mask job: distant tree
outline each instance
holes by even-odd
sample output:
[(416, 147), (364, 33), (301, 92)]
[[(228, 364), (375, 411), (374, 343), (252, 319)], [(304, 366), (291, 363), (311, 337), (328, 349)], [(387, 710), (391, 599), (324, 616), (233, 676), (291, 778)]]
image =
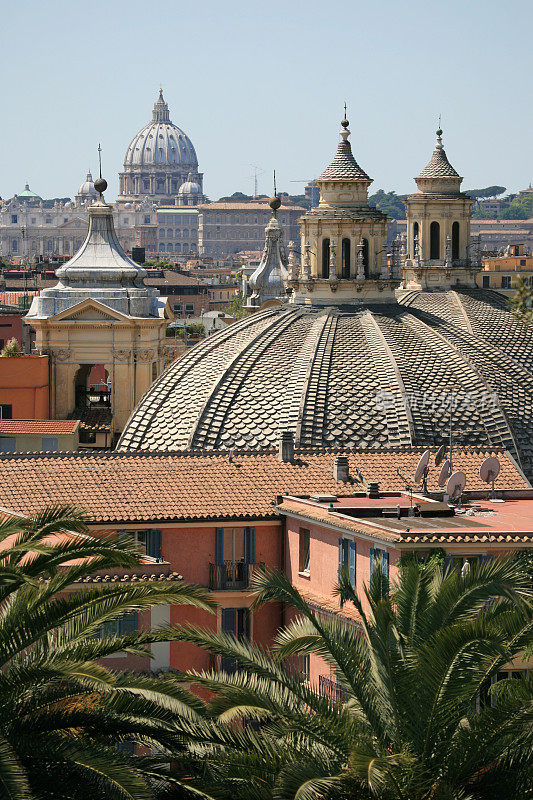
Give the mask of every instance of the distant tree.
[(186, 325), (186, 331), (187, 335), (194, 338), (201, 337), (205, 336), (205, 328), (203, 324), (197, 322), (193, 322)]
[(468, 189), (465, 193), (470, 196), (477, 199), (483, 198), (496, 197), (502, 194), (506, 191), (506, 187), (500, 186), (494, 185), (496, 186), (491, 186), (481, 189)]
[(5, 358), (17, 358), (21, 356), (21, 349), (19, 343), (16, 338), (10, 338), (0, 353), (0, 357)]
[(229, 302), (224, 309), (224, 312), (238, 319), (242, 318), (247, 316), (247, 311), (245, 303), (245, 298), (243, 294), (239, 291)]
[(533, 217), (533, 195), (524, 195), (520, 197), (515, 197), (503, 211), (498, 215), (503, 219), (529, 219)]
[(311, 201), (304, 193), (299, 195), (289, 195), (289, 200), (299, 206), (309, 209), (311, 208)]
[(518, 282), (514, 296), (510, 298), (509, 303), (513, 312), (515, 319), (525, 325), (531, 325), (533, 322), (533, 288), (527, 276), (521, 276)]
[(369, 204), (386, 214), (393, 219), (406, 219), (406, 211), (404, 203), (394, 191), (386, 192), (380, 188), (376, 193), (369, 197)]

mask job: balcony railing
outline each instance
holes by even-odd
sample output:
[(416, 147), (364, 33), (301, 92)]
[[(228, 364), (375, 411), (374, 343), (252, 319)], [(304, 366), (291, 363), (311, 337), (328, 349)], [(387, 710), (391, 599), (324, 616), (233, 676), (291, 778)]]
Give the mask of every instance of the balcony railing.
[(248, 588), (250, 585), (252, 576), (255, 570), (260, 569), (264, 569), (264, 563), (259, 563), (251, 564), (243, 562), (224, 561), (222, 564), (209, 563), (209, 589), (214, 590), (240, 590)]
[(328, 697), (332, 700), (334, 700), (339, 703), (345, 703), (349, 700), (349, 695), (347, 690), (335, 681), (323, 675), (319, 675), (319, 691), (323, 696)]

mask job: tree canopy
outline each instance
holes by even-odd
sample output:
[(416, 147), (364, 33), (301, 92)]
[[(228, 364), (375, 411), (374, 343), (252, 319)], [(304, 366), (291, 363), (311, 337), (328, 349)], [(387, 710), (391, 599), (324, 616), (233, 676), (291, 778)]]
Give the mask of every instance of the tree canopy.
[(386, 214), (393, 219), (406, 219), (406, 207), (404, 202), (405, 196), (398, 196), (394, 191), (386, 192), (380, 188), (377, 192), (369, 197), (369, 204)]

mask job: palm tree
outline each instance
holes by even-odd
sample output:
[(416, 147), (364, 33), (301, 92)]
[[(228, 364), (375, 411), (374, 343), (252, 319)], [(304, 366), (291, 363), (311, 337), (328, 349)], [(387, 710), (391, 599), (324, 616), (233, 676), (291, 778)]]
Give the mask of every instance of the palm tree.
[[(533, 697), (531, 681), (500, 681), (497, 696), (488, 692), (492, 679), (510, 660), (517, 659), (532, 640), (532, 604), (531, 575), (519, 560), (489, 560), (463, 577), (457, 570), (447, 572), (437, 563), (406, 563), (396, 584), (390, 588), (378, 564), (364, 603), (343, 575), (338, 588), (342, 601), (355, 604), (361, 623), (313, 612), (285, 575), (271, 572), (255, 576), (256, 607), (275, 600), (297, 611), (292, 621), (278, 634), (273, 654), (227, 635), (184, 627), (180, 635), (239, 665), (235, 674), (190, 673), (187, 678), (215, 693), (205, 709), (210, 718), (180, 723), (187, 753), (182, 759), (183, 781), (218, 798), (237, 800), (317, 800), (321, 798), (381, 798), (385, 800), (520, 800), (533, 797), (530, 775), (532, 745)], [(339, 684), (338, 698), (325, 697), (291, 670), (287, 661), (303, 653), (318, 656)]]
[[(102, 665), (101, 658), (122, 652), (147, 655), (151, 643), (173, 639), (172, 629), (133, 631), (120, 636), (104, 635), (106, 624), (159, 603), (188, 604), (210, 611), (212, 605), (199, 588), (171, 582), (112, 583), (73, 592), (72, 586), (91, 570), (138, 566), (139, 558), (132, 546), (106, 535), (89, 535), (84, 514), (72, 508), (57, 506), (27, 518), (5, 518), (0, 525), (0, 797), (21, 800), (52, 798), (59, 800), (99, 800), (105, 798), (145, 800), (165, 786), (166, 774), (163, 765), (176, 745), (172, 721), (177, 714), (193, 721), (202, 710), (200, 704), (170, 676), (161, 678), (117, 672)], [(129, 755), (120, 751), (120, 743), (145, 746), (154, 752), (154, 757)]]

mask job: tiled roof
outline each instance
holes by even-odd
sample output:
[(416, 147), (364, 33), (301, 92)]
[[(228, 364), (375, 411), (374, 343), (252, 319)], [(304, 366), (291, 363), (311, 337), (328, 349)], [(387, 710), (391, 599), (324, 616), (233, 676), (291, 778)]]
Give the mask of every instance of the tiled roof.
[(108, 408), (92, 408), (94, 409), (76, 407), (69, 417), (74, 420), (80, 420), (80, 429), (92, 432), (102, 432), (110, 430), (112, 419), (112, 411)]
[(351, 603), (345, 604), (341, 609), (339, 600), (333, 597), (326, 597), (322, 595), (317, 595), (300, 589), (300, 593), (310, 608), (314, 611), (323, 612), (344, 618), (354, 622), (360, 622), (361, 618), (360, 615)]
[(350, 142), (346, 140), (339, 142), (336, 154), (332, 162), (324, 171), (317, 180), (322, 181), (350, 181), (355, 180), (372, 181), (369, 177), (357, 163), (353, 155)]
[(37, 420), (15, 419), (13, 420), (0, 420), (0, 433), (13, 435), (22, 434), (30, 434), (46, 436), (48, 435), (53, 436), (74, 434), (79, 423), (77, 420)]
[[(338, 451), (317, 450), (297, 451), (294, 463), (280, 462), (275, 452), (147, 453), (80, 453), (48, 455), (6, 454), (0, 456), (0, 506), (19, 513), (30, 513), (50, 503), (70, 503), (85, 509), (95, 521), (103, 523), (113, 522), (274, 518), (276, 497), (283, 494), (304, 495), (320, 492), (348, 495), (363, 488), (356, 478), (346, 483), (333, 481), (333, 462)], [(383, 489), (399, 491), (405, 489), (405, 480), (398, 476), (396, 467), (400, 464), (407, 473), (413, 473), (423, 449), (390, 448), (382, 451), (362, 450), (349, 452), (350, 476), (359, 469), (366, 482), (378, 481)], [(509, 456), (502, 452), (469, 450), (455, 455), (455, 467), (466, 472), (468, 489), (487, 489), (478, 476), (479, 464), (490, 454), (497, 454), (503, 464), (497, 486), (520, 489), (529, 486)], [(432, 488), (436, 471), (432, 469)]]
[(445, 150), (437, 145), (427, 165), (417, 177), (417, 179), (436, 178), (461, 178), (449, 162)]
[(169, 582), (180, 581), (184, 578), (178, 572), (154, 573), (149, 573), (146, 571), (137, 571), (133, 572), (125, 572), (121, 574), (100, 573), (96, 573), (84, 576), (78, 583), (108, 584), (106, 583), (128, 583), (157, 581), (159, 582), (164, 581)]

